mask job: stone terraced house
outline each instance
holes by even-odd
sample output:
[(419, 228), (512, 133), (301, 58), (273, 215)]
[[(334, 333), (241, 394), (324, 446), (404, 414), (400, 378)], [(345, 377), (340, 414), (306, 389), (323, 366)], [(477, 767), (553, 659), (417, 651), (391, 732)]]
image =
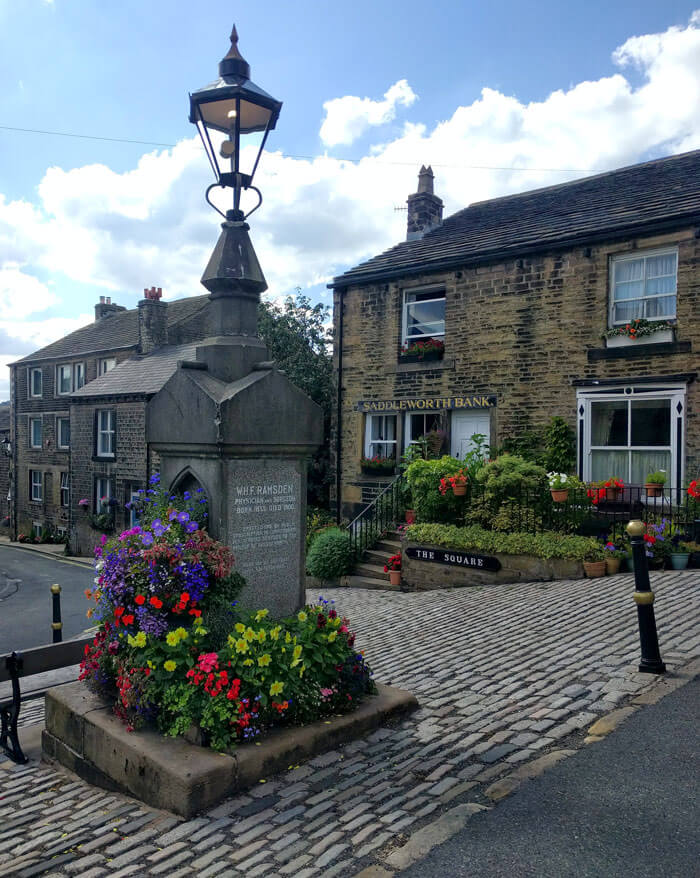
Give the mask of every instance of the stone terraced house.
[(136, 490), (144, 487), (159, 465), (156, 454), (147, 446), (146, 434), (150, 401), (176, 371), (178, 362), (194, 359), (196, 342), (210, 335), (209, 295), (202, 295), (166, 303), (161, 300), (161, 289), (150, 288), (135, 309), (126, 310), (103, 296), (95, 308), (95, 322), (11, 364), (11, 407), (10, 432), (13, 448), (11, 534), (50, 531), (68, 535), (73, 552), (90, 555), (96, 532), (90, 525), (93, 516), (113, 510), (117, 527), (130, 525), (132, 516), (126, 505)]
[[(433, 193), (433, 171), (421, 168), (418, 192), (408, 197), (408, 240), (334, 279), (334, 353), (338, 382), (334, 427), (335, 500), (339, 516), (353, 519), (393, 476), (362, 473), (361, 458), (399, 456), (411, 441), (436, 429), (445, 431), (444, 450), (461, 458), (471, 445), (470, 436), (480, 432), (495, 447), (524, 431), (545, 426), (553, 415), (563, 416), (577, 432), (578, 473), (588, 481), (618, 475), (628, 484), (641, 484), (649, 471), (663, 468), (669, 474), (668, 487), (677, 492), (700, 472), (700, 394), (696, 380), (700, 345), (700, 150), (537, 190), (475, 203), (443, 220), (441, 200)], [(669, 322), (667, 328), (643, 338), (603, 338), (605, 330), (626, 325), (635, 318)], [(445, 344), (440, 359), (412, 361), (401, 356), (401, 347), (430, 338)]]

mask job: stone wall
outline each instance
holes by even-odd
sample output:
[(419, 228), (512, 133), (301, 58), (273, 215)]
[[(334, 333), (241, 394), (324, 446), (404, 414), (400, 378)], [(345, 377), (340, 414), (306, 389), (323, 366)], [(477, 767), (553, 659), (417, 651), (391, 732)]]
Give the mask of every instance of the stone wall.
[[(682, 374), (697, 371), (700, 341), (700, 242), (693, 227), (662, 235), (567, 250), (450, 271), (425, 274), (386, 283), (348, 287), (342, 294), (344, 304), (342, 396), (342, 512), (352, 518), (362, 507), (363, 495), (373, 480), (359, 472), (363, 446), (364, 416), (354, 408), (360, 400), (479, 394), (496, 394), (497, 407), (490, 409), (492, 446), (532, 428), (544, 427), (553, 415), (560, 415), (576, 427), (576, 381)], [(671, 245), (679, 247), (676, 342), (692, 343), (689, 352), (680, 344), (649, 349), (643, 357), (632, 347), (613, 359), (600, 336), (608, 322), (609, 272), (610, 258), (616, 254)], [(399, 364), (403, 290), (434, 284), (444, 284), (446, 295), (445, 360), (436, 363)], [(697, 382), (688, 385), (686, 421), (686, 474), (696, 474), (700, 466), (700, 393)], [(336, 340), (339, 335), (340, 293), (334, 290), (334, 324)], [(338, 366), (338, 348), (333, 353)]]
[[(115, 509), (115, 523), (118, 530), (129, 524), (129, 511), (124, 508), (132, 488), (146, 486), (148, 479), (146, 437), (146, 400), (125, 400), (121, 397), (96, 403), (74, 402), (71, 408), (71, 433), (73, 448), (73, 459), (81, 462), (80, 467), (74, 467), (71, 474), (72, 480), (71, 503), (74, 523), (71, 538), (71, 550), (77, 554), (91, 554), (92, 548), (101, 534), (90, 526), (90, 518), (95, 509), (96, 494), (95, 489), (96, 479), (102, 477), (111, 479), (117, 505)], [(116, 453), (114, 460), (101, 460), (96, 458), (95, 422), (98, 409), (109, 409), (116, 412)], [(77, 504), (82, 497), (90, 500), (89, 511), (83, 511)]]

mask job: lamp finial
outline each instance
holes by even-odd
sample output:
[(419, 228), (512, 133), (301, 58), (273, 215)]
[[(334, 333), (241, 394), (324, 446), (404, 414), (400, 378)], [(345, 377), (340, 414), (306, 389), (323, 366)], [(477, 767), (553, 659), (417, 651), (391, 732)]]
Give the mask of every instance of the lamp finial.
[(231, 76), (239, 76), (245, 79), (250, 79), (250, 67), (248, 63), (242, 56), (238, 48), (238, 35), (236, 27), (234, 22), (230, 37), (231, 45), (229, 51), (219, 64), (219, 72), (222, 77)]

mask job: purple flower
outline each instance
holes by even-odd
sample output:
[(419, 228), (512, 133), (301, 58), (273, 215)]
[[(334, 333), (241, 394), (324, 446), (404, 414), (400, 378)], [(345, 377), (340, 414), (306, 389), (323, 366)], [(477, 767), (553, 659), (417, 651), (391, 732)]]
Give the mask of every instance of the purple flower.
[(189, 522), (186, 526), (185, 529), (187, 533), (193, 533), (197, 531), (198, 529), (198, 525), (196, 522), (192, 521), (193, 522)]
[(178, 522), (184, 525), (185, 524), (189, 521), (189, 514), (185, 511), (181, 511), (177, 516), (177, 518)]
[(151, 546), (154, 541), (153, 535), (149, 532), (141, 533), (141, 538), (143, 545), (147, 546)]
[(171, 510), (168, 517), (169, 517), (169, 521), (172, 521), (178, 518), (178, 514), (177, 510)]
[(149, 482), (150, 484), (155, 485), (159, 484), (160, 480), (160, 475), (159, 473), (155, 473), (150, 477)]

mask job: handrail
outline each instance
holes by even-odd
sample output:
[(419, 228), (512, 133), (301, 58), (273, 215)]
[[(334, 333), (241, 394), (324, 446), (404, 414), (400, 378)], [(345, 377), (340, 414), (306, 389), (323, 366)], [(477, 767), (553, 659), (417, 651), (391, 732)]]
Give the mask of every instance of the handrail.
[(378, 494), (375, 498), (347, 527), (352, 547), (356, 558), (365, 550), (373, 545), (390, 526), (396, 525), (403, 510), (402, 494), (405, 481), (405, 476), (402, 472)]

